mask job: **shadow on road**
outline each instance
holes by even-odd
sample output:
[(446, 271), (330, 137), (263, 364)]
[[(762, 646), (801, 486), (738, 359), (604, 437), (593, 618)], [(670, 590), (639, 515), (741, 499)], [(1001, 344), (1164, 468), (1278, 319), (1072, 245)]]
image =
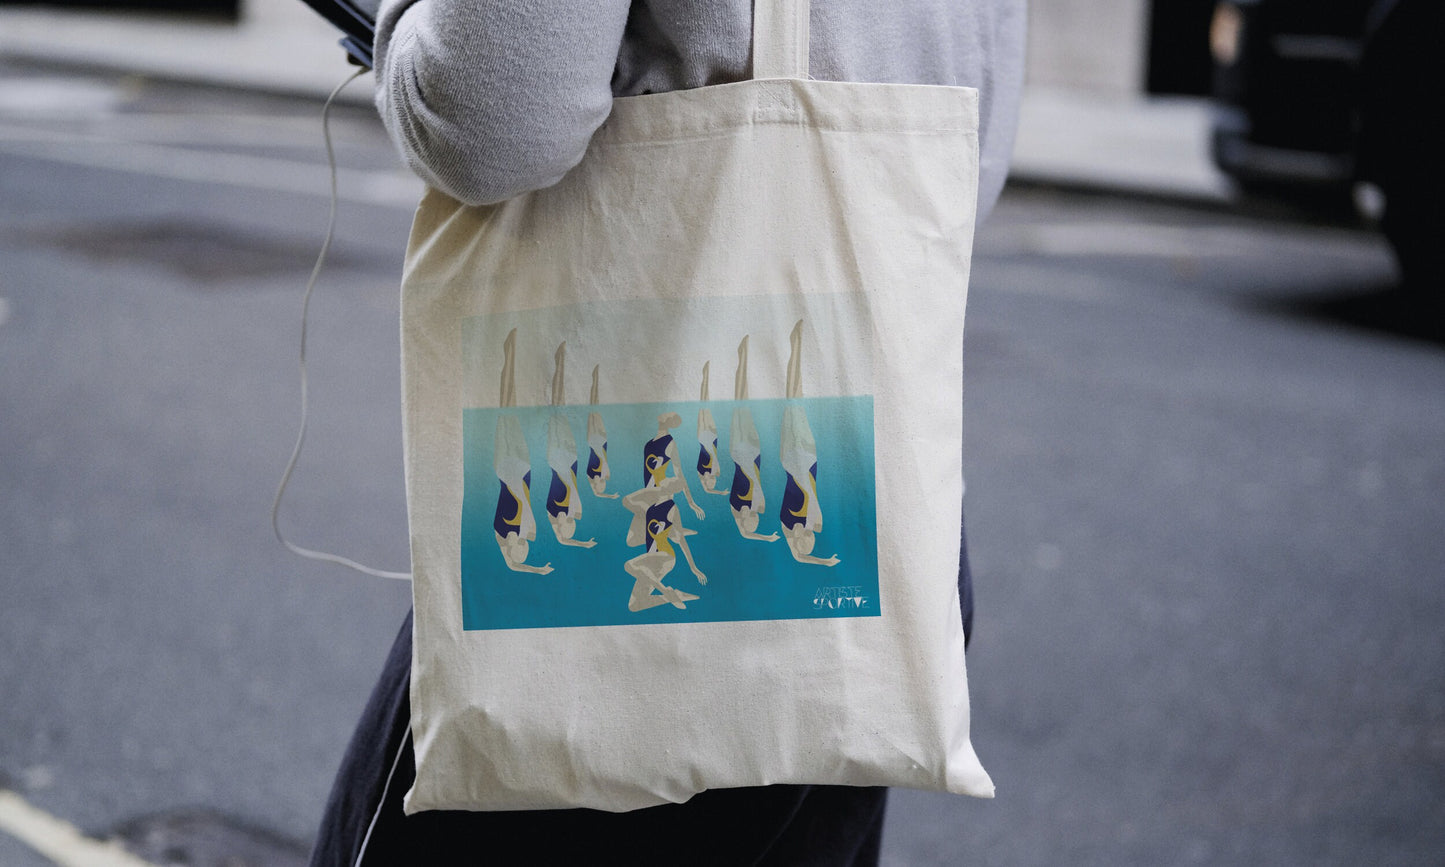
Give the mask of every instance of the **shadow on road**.
[(128, 850), (148, 860), (175, 867), (305, 867), (310, 847), (262, 829), (207, 810), (192, 810), (151, 816), (131, 822), (121, 828), (118, 835)]
[[(162, 269), (186, 278), (188, 286), (203, 287), (250, 278), (265, 278), (290, 273), (304, 275), (314, 262), (320, 242), (317, 238), (262, 234), (212, 221), (165, 218), (160, 220), (79, 222), (0, 231), (0, 242), (9, 241), (28, 246), (45, 246), (65, 254), (74, 254), (101, 265), (132, 264)], [(332, 269), (366, 268), (380, 270), (393, 268), (394, 257), (390, 253), (348, 249), (334, 249), (328, 259)]]
[(1367, 330), (1438, 345), (1445, 346), (1445, 316), (1441, 315), (1438, 304), (1425, 292), (1406, 289), (1392, 282), (1336, 290), (1289, 298), (1276, 298), (1261, 302), (1261, 306), (1269, 312)]

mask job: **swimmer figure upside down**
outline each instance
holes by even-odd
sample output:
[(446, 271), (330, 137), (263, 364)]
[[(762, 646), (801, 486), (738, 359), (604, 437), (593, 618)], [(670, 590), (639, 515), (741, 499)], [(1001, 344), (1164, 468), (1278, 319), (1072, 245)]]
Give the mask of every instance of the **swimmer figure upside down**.
[[(756, 532), (765, 508), (765, 499), (761, 484), (761, 441), (748, 408), (740, 406), (734, 409), (729, 434), (729, 452), (735, 468), (729, 495), (733, 518), (741, 536), (746, 539), (770, 542), (776, 541), (779, 537), (776, 533), (765, 535)], [(748, 399), (748, 338), (745, 334), (738, 348), (739, 361), (735, 378), (735, 401), (743, 401)]]
[[(498, 417), (494, 454), (494, 469), (500, 483), (499, 499), (494, 516), (493, 528), (498, 546), (507, 567), (513, 571), (547, 575), (554, 570), (549, 563), (539, 567), (525, 562), (529, 552), (529, 543), (536, 539), (536, 523), (530, 500), (530, 466), (528, 449), (517, 416), (504, 414)], [(504, 364), (502, 372), (499, 406), (503, 408), (515, 407), (515, 351), (516, 331), (515, 327), (504, 341)]]
[[(574, 538), (578, 522), (582, 515), (582, 507), (576, 480), (578, 459), (577, 446), (567, 417), (558, 410), (549, 419), (548, 428), (547, 460), (552, 472), (546, 510), (557, 541), (566, 546), (591, 548), (597, 544), (595, 539), (579, 540)], [(555, 354), (555, 369), (552, 387), (552, 404), (555, 409), (564, 405), (564, 381), (566, 344), (564, 340)]]
[[(708, 494), (727, 495), (728, 489), (717, 489), (716, 485), (720, 470), (719, 466), (717, 425), (709, 408), (704, 406), (699, 409), (697, 428), (699, 451), (696, 470), (704, 490)], [(700, 399), (704, 403), (709, 400), (709, 374), (710, 362), (704, 362)]]
[[(610, 468), (607, 457), (607, 432), (600, 412), (594, 410), (589, 413), (587, 424), (587, 438), (589, 453), (586, 474), (594, 495), (601, 498), (616, 499), (621, 495), (606, 492), (606, 487), (610, 477)], [(593, 366), (590, 402), (594, 407), (598, 404), (598, 388), (599, 366)]]
[(785, 408), (782, 424), (779, 460), (787, 475), (780, 517), (783, 533), (794, 559), (801, 563), (834, 567), (839, 561), (836, 555), (824, 559), (813, 555), (817, 533), (822, 531), (823, 517), (817, 494), (817, 447), (804, 410), (798, 400), (802, 396), (801, 373), (803, 320), (798, 320), (790, 335), (791, 352), (787, 372), (786, 395), (790, 402)]

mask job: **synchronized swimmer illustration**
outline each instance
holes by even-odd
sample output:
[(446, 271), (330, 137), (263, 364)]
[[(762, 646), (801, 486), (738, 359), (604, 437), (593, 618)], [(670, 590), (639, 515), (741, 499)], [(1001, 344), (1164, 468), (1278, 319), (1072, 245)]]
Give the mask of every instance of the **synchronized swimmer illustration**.
[[(680, 494), (700, 526), (706, 512), (693, 498), (674, 432), (683, 422), (676, 411), (658, 414), (656, 433), (642, 446), (641, 487), (624, 496), (606, 491), (611, 478), (606, 429), (599, 406), (599, 368), (594, 365), (586, 430), (588, 454), (584, 472), (594, 497), (617, 500), (631, 514), (625, 545), (645, 549), (621, 567), (634, 580), (627, 606), (634, 613), (668, 603), (681, 610), (699, 596), (668, 584), (680, 552), (700, 588), (708, 583), (686, 539), (700, 531), (686, 526), (676, 498)], [(818, 449), (802, 403), (802, 319), (792, 328), (778, 460), (786, 476), (778, 527), (795, 562), (828, 568), (841, 562), (837, 556), (819, 557), (813, 553), (824, 524), (817, 483)], [(733, 409), (727, 453), (735, 466), (729, 488), (718, 488), (721, 473), (717, 424), (706, 405), (698, 410), (696, 475), (704, 493), (727, 497), (739, 536), (754, 543), (774, 543), (781, 534), (758, 532), (767, 508), (762, 481), (763, 445), (748, 406)], [(536, 541), (537, 525), (531, 501), (530, 455), (517, 413), (498, 414), (493, 465), (500, 488), (492, 525), (504, 564), (513, 571), (547, 576), (553, 565), (527, 563), (530, 543)], [(556, 350), (551, 396), (553, 411), (547, 422), (546, 461), (551, 473), (544, 510), (558, 544), (588, 549), (598, 545), (595, 538), (582, 538), (583, 510), (577, 483), (579, 452), (567, 415), (563, 414), (566, 342)], [(516, 408), (516, 331), (514, 327), (504, 341), (499, 406), (503, 410)], [(745, 335), (739, 345), (733, 399), (741, 403), (749, 398), (748, 367), (749, 337)], [(710, 363), (703, 363), (700, 400), (708, 402)]]

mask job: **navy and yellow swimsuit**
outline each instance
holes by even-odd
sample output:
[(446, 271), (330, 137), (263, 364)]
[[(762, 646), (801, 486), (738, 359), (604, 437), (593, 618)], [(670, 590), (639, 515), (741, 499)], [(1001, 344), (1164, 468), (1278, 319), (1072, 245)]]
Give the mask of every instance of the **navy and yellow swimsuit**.
[[(753, 482), (743, 470), (741, 465), (735, 463), (735, 472), (729, 494), (729, 499), (733, 509), (737, 511), (753, 507)], [(761, 455), (754, 458), (754, 463), (760, 477)]]
[(643, 487), (654, 487), (659, 486), (665, 476), (670, 459), (667, 452), (673, 441), (673, 437), (669, 434), (663, 434), (647, 442), (644, 446)]
[[(571, 495), (572, 487), (567, 484), (554, 469), (547, 504), (547, 513), (553, 517), (558, 517), (568, 514), (571, 507)], [(573, 485), (575, 486), (577, 467), (577, 461), (572, 461), (571, 470)]]
[(714, 473), (716, 470), (714, 458), (717, 448), (717, 440), (715, 436), (711, 442), (711, 449), (705, 446), (700, 449), (696, 467), (697, 472), (700, 476), (704, 476)]
[(660, 552), (671, 555), (674, 553), (668, 537), (672, 523), (670, 515), (675, 506), (674, 502), (669, 498), (651, 506), (646, 511), (645, 518), (647, 537), (647, 553)]
[[(808, 493), (799, 486), (791, 473), (788, 473), (780, 517), (781, 524), (789, 530), (806, 523), (810, 505)], [(812, 488), (816, 492), (816, 482), (817, 464), (815, 460), (809, 471), (809, 477), (813, 483)]]
[[(503, 538), (520, 533), (523, 505), (517, 498), (505, 481), (501, 481), (499, 498), (494, 518), (494, 529), (497, 535)], [(528, 495), (530, 484), (530, 471), (523, 475), (524, 495)]]
[[(602, 462), (606, 454), (607, 443), (604, 441), (601, 447), (601, 454), (595, 449), (589, 449), (590, 452), (586, 471), (587, 476), (592, 479), (597, 479), (601, 478), (601, 472)], [(574, 475), (575, 473), (575, 463), (574, 465)]]

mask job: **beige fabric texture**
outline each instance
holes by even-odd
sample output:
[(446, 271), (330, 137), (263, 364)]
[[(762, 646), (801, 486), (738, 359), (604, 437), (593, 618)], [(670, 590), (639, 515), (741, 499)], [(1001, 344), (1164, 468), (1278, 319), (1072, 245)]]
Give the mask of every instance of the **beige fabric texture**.
[[(793, 783), (902, 786), (989, 797), (994, 788), (970, 744), (968, 694), (957, 585), (961, 496), (962, 337), (977, 188), (978, 93), (969, 88), (824, 82), (779, 76), (694, 90), (618, 99), (580, 165), (555, 186), (480, 209), (428, 191), (416, 215), (401, 289), (406, 468), (416, 615), (411, 703), (417, 774), (405, 810), (586, 807), (620, 812), (686, 799), (707, 788)], [(873, 395), (880, 616), (526, 629), (463, 630), (460, 552), (463, 490), (463, 408), (498, 405), (494, 382), (468, 383), (461, 344), (465, 319), (653, 300), (707, 309), (759, 297), (788, 310), (845, 310), (851, 337), (824, 348), (808, 393)], [(673, 366), (628, 368), (628, 335), (617, 335), (616, 391), (696, 397), (695, 371)], [(797, 45), (806, 48), (806, 3), (782, 0), (771, 17), (805, 24), (757, 33), (772, 69), (793, 75)], [(720, 326), (683, 318), (647, 350), (656, 357), (680, 356)], [(759, 351), (752, 362), (755, 381), (782, 382), (784, 351)], [(521, 404), (547, 404), (545, 375), (519, 376), (516, 390)], [(730, 580), (724, 563), (708, 568), (711, 585)], [(731, 379), (714, 366), (714, 390), (731, 392)], [(516, 581), (547, 581), (548, 576), (506, 573)]]

